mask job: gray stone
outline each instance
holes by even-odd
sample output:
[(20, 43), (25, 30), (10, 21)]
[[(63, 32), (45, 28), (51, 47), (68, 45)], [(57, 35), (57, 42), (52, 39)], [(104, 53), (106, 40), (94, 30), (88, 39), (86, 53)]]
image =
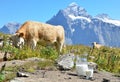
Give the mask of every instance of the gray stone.
[(19, 72), (17, 72), (17, 77), (29, 77), (29, 75), (25, 73)]
[(16, 78), (13, 79), (9, 81), (12, 82), (24, 82), (26, 81), (22, 81)]
[(97, 72), (98, 65), (96, 63), (92, 62), (88, 62), (88, 67), (92, 67), (94, 70), (94, 72)]
[(60, 56), (57, 60), (57, 65), (59, 69), (65, 70), (69, 70), (73, 68), (74, 66), (74, 61), (75, 57), (74, 54), (70, 53), (69, 54), (65, 54)]

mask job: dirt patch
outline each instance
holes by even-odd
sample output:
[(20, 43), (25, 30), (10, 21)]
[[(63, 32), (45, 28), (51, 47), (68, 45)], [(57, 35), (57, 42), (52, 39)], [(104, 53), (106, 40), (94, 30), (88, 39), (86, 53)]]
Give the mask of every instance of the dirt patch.
[(56, 70), (58, 71), (51, 70), (53, 71), (41, 70), (36, 70), (36, 72), (31, 74), (32, 73), (28, 73), (29, 75), (29, 77), (17, 77), (13, 80), (17, 80), (21, 82), (102, 82), (104, 77), (104, 79), (107, 79), (111, 81), (109, 82), (120, 82), (120, 78), (116, 77), (115, 77), (110, 73), (106, 72), (102, 72), (94, 73), (94, 80), (87, 80), (82, 78), (82, 79), (78, 76), (77, 75), (75, 71), (62, 71)]
[[(50, 70), (52, 69), (43, 70), (39, 69), (36, 69), (35, 72), (31, 73), (27, 72), (22, 72), (27, 74), (30, 76), (26, 77), (16, 77), (9, 82), (101, 82), (104, 80), (102, 79), (107, 79), (111, 81), (109, 82), (120, 82), (120, 77), (116, 77), (111, 73), (107, 72), (103, 71), (105, 72), (99, 71), (98, 73), (94, 73), (93, 80), (87, 80), (84, 78), (80, 78), (78, 75), (77, 77), (76, 70), (62, 71), (54, 69)], [(31, 58), (24, 60), (17, 60), (2, 62), (0, 62), (0, 69), (6, 62), (6, 67), (13, 66), (13, 67), (17, 65), (18, 66), (22, 65), (28, 62), (33, 62), (31, 61), (36, 62), (44, 61), (44, 59), (38, 58), (34, 57), (36, 58)]]

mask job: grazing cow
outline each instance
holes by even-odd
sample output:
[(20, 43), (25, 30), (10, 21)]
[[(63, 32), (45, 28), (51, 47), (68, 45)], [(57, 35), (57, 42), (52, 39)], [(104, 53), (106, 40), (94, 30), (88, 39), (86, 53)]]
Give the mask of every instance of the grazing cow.
[(93, 48), (97, 48), (98, 49), (102, 47), (104, 45), (99, 44), (95, 42), (91, 43), (93, 44)]
[[(55, 26), (48, 24), (37, 22), (32, 21), (28, 21), (24, 23), (20, 28), (20, 30), (19, 28), (13, 36), (12, 36), (13, 38), (17, 37), (17, 39), (23, 38), (28, 46), (31, 46), (29, 47), (33, 49), (35, 48), (38, 41), (43, 45), (49, 45), (54, 44), (59, 52), (61, 52), (62, 48), (63, 47), (65, 38), (64, 29), (62, 26)], [(14, 40), (13, 40), (14, 45), (17, 45), (15, 44), (19, 42)]]

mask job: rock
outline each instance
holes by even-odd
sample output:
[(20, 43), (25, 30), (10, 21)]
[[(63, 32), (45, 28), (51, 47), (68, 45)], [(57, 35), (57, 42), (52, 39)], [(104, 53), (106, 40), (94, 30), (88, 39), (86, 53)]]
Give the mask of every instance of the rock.
[(102, 82), (110, 82), (110, 80), (105, 78), (104, 77)]
[(59, 57), (57, 61), (57, 65), (59, 69), (64, 70), (68, 70), (72, 69), (74, 65), (74, 61), (75, 57), (74, 54), (70, 53), (69, 54), (65, 54)]
[(17, 77), (29, 77), (29, 75), (21, 72), (17, 72)]
[(20, 81), (20, 80), (15, 78), (9, 81), (12, 82), (23, 82), (25, 81)]
[(98, 65), (96, 63), (92, 62), (88, 62), (88, 67), (92, 67), (93, 68), (95, 73), (97, 72)]

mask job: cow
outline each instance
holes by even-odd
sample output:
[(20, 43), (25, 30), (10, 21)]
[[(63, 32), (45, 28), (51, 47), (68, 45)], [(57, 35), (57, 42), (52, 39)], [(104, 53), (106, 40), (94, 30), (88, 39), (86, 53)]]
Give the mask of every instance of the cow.
[(56, 26), (44, 23), (33, 21), (28, 21), (24, 23), (16, 32), (13, 36), (10, 37), (15, 38), (17, 39), (15, 41), (13, 38), (13, 42), (16, 47), (19, 42), (20, 44), (19, 40), (20, 42), (20, 38), (23, 38), (25, 42), (27, 45), (28, 47), (29, 45), (31, 49), (35, 49), (36, 46), (38, 41), (40, 42), (40, 44), (45, 46), (46, 45), (50, 45), (54, 44), (58, 51), (59, 52), (61, 52), (62, 48), (64, 44), (65, 38), (64, 28), (61, 26), (60, 25)]
[(102, 47), (104, 45), (99, 44), (95, 42), (91, 43), (93, 44), (93, 48), (97, 48), (98, 49)]

